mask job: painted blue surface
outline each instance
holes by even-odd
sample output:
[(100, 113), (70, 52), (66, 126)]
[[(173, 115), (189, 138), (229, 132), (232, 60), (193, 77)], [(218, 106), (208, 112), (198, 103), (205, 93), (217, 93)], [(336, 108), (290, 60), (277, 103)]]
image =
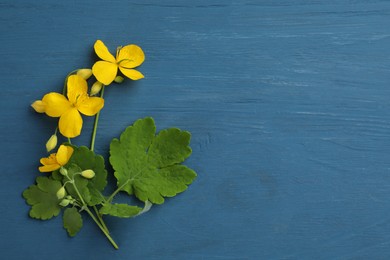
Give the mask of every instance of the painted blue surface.
[[(281, 1), (205, 1), (157, 1), (51, 1), (5, 0), (0, 2), (1, 64), (0, 76), (1, 146), (1, 228), (0, 239), (1, 259), (66, 259), (72, 254), (73, 259), (390, 259), (390, 138), (390, 2), (377, 0)], [(107, 156), (109, 141), (139, 117), (153, 116), (159, 129), (175, 126), (191, 131), (193, 154), (186, 163), (197, 171), (199, 177), (186, 192), (156, 207), (141, 217), (129, 220), (107, 219), (108, 225), (121, 250), (115, 251), (92, 222), (86, 218), (81, 232), (73, 239), (68, 238), (62, 227), (61, 218), (43, 222), (29, 219), (27, 206), (21, 196), (22, 191), (31, 184), (37, 175), (38, 159), (45, 153), (43, 145), (52, 133), (57, 121), (34, 113), (28, 105), (51, 90), (60, 91), (64, 77), (75, 68), (90, 67), (94, 60), (92, 46), (96, 39), (102, 39), (113, 51), (117, 45), (139, 44), (146, 52), (146, 60), (140, 69), (147, 76), (144, 80), (116, 86), (106, 92), (106, 105), (102, 113), (96, 151)], [(87, 145), (90, 137), (86, 134), (75, 141)], [(84, 132), (88, 134), (93, 120), (85, 120)]]

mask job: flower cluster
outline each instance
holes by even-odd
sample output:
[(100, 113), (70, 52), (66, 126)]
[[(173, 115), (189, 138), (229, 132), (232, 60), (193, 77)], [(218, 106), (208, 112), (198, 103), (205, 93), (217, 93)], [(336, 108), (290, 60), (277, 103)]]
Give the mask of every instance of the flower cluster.
[[(49, 116), (59, 118), (58, 128), (60, 133), (67, 138), (73, 138), (79, 136), (82, 130), (83, 120), (81, 114), (88, 116), (94, 116), (104, 107), (104, 99), (101, 97), (93, 97), (100, 92), (103, 86), (109, 85), (116, 79), (118, 72), (118, 68), (123, 75), (133, 80), (138, 80), (144, 78), (143, 74), (133, 68), (142, 64), (145, 59), (145, 55), (140, 47), (136, 45), (129, 45), (122, 47), (118, 47), (116, 58), (110, 53), (105, 45), (101, 40), (97, 40), (94, 45), (94, 49), (97, 55), (103, 61), (98, 61), (93, 65), (92, 69), (82, 69), (72, 72), (66, 79), (66, 84), (63, 91), (67, 95), (53, 92), (47, 94), (40, 100), (35, 101), (32, 105), (36, 112), (40, 113), (44, 113)], [(88, 85), (87, 80), (93, 75), (97, 80), (92, 86), (90, 93), (88, 95)]]
[[(93, 150), (99, 113), (104, 106), (103, 92), (104, 88), (114, 82), (122, 83), (124, 78), (118, 74), (118, 69), (123, 76), (133, 80), (138, 80), (144, 77), (140, 72), (134, 69), (143, 63), (145, 57), (141, 48), (134, 44), (117, 48), (117, 53), (115, 59), (101, 40), (97, 40), (94, 45), (94, 50), (98, 57), (103, 59), (96, 62), (91, 69), (87, 68), (74, 70), (66, 77), (62, 93), (52, 92), (45, 94), (41, 100), (37, 100), (30, 105), (36, 112), (45, 114), (50, 117), (59, 118), (58, 126), (46, 143), (47, 153), (56, 148), (58, 140), (57, 131), (69, 140), (68, 142), (61, 144), (56, 152), (40, 159), (41, 166), (37, 169), (43, 173), (51, 173), (50, 177), (40, 177), (36, 179), (37, 185), (31, 186), (22, 193), (28, 204), (32, 206), (30, 213), (31, 217), (44, 220), (56, 216), (64, 207), (64, 226), (70, 236), (74, 236), (82, 226), (81, 216), (76, 209), (85, 210), (92, 218), (107, 237), (115, 248), (119, 248), (112, 239), (102, 218), (103, 213), (97, 211), (96, 204), (105, 205), (110, 205), (101, 193), (105, 186), (107, 173), (104, 167), (104, 162), (102, 158), (94, 154)], [(92, 137), (91, 148), (79, 147), (71, 144), (71, 139), (81, 135), (83, 122), (83, 116), (96, 116)], [(88, 82), (93, 76), (96, 80), (89, 89)], [(89, 209), (90, 205), (94, 207), (96, 215)], [(132, 206), (127, 206), (132, 210)], [(91, 194), (95, 194), (94, 198)]]
[[(103, 218), (104, 215), (125, 218), (138, 216), (148, 211), (153, 204), (162, 204), (165, 197), (172, 197), (184, 191), (197, 175), (193, 170), (181, 164), (191, 153), (189, 132), (174, 128), (167, 129), (156, 135), (156, 128), (153, 118), (149, 117), (138, 120), (124, 131), (119, 139), (115, 138), (110, 142), (110, 163), (114, 172), (117, 188), (110, 196), (104, 194), (108, 181), (104, 158), (94, 153), (94, 147), (99, 115), (105, 104), (103, 97), (105, 87), (113, 83), (122, 83), (125, 77), (134, 80), (143, 79), (143, 74), (135, 69), (144, 62), (145, 56), (141, 48), (134, 44), (117, 48), (115, 58), (102, 41), (97, 40), (93, 48), (100, 59), (90, 69), (85, 68), (72, 71), (66, 78), (62, 93), (50, 92), (32, 104), (33, 109), (50, 117), (59, 118), (57, 127), (46, 143), (46, 149), (48, 153), (57, 147), (58, 132), (68, 140), (60, 144), (56, 152), (52, 153), (47, 157), (41, 158), (38, 170), (43, 173), (50, 173), (46, 176), (38, 176), (35, 183), (23, 191), (23, 196), (30, 207), (29, 217), (42, 220), (50, 219), (63, 212), (63, 225), (69, 236), (75, 236), (83, 226), (82, 214), (88, 214), (114, 247), (118, 250), (118, 246), (111, 236)], [(83, 116), (95, 116), (90, 147), (76, 145), (70, 140), (81, 134), (83, 126)], [(144, 203), (144, 208), (126, 203), (115, 203), (114, 198), (120, 192), (126, 193)]]

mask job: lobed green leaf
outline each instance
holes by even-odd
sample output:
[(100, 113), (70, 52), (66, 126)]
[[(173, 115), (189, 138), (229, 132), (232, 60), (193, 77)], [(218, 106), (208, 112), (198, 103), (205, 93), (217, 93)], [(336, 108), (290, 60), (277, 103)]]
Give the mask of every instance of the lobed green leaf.
[(23, 196), (28, 204), (32, 207), (29, 212), (30, 217), (37, 219), (46, 220), (56, 216), (61, 212), (61, 206), (59, 204), (61, 200), (58, 199), (56, 195), (57, 192), (62, 186), (61, 182), (56, 180), (49, 179), (48, 177), (43, 177), (41, 176), (36, 178), (36, 185), (32, 185), (23, 192)]
[[(74, 179), (74, 183), (76, 185), (77, 189), (85, 202), (88, 204), (89, 203), (91, 199), (91, 195), (88, 187), (89, 181), (78, 174), (82, 171), (80, 167), (78, 165), (74, 164), (68, 164), (67, 169), (69, 178)], [(81, 200), (76, 190), (73, 185), (73, 184), (69, 183), (67, 183), (65, 187), (69, 195), (78, 200), (81, 201)], [(63, 184), (65, 184), (69, 179), (65, 177), (63, 179)]]
[(81, 215), (76, 208), (72, 207), (73, 208), (66, 208), (63, 215), (63, 225), (69, 235), (69, 236), (73, 237), (74, 236), (79, 232), (83, 225), (83, 223)]
[(92, 179), (88, 181), (87, 186), (89, 190), (90, 198), (88, 201), (88, 206), (92, 206), (102, 203), (103, 199), (100, 192), (103, 191), (107, 184), (107, 172), (105, 168), (104, 159), (102, 156), (96, 154), (88, 148), (84, 146), (79, 147), (73, 146), (74, 150), (73, 154), (67, 165), (74, 164), (78, 166), (81, 170), (81, 171), (90, 169), (94, 171), (96, 175)]
[(102, 214), (114, 216), (123, 218), (127, 218), (132, 217), (138, 214), (142, 211), (142, 208), (136, 206), (132, 206), (127, 204), (112, 204), (106, 203), (100, 208), (99, 212)]
[(189, 132), (174, 128), (167, 129), (162, 131), (156, 136), (156, 127), (152, 118), (148, 117), (146, 118), (137, 120), (133, 125), (129, 127), (121, 134), (120, 139), (113, 139), (110, 146), (110, 162), (114, 169), (118, 187), (130, 195), (134, 194), (139, 199), (143, 201), (149, 200), (153, 203), (160, 204), (164, 203), (164, 197), (171, 197), (187, 189), (187, 186), (196, 178), (196, 174), (192, 169), (179, 164), (189, 157), (192, 151), (189, 145), (191, 136)]

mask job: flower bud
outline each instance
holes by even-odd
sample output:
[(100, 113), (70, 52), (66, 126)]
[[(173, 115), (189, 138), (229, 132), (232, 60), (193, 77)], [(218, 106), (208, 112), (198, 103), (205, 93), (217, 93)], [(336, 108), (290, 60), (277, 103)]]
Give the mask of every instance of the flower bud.
[(124, 80), (124, 78), (120, 76), (116, 76), (116, 79), (115, 77), (114, 81), (119, 84), (123, 82)]
[(32, 108), (37, 112), (40, 113), (44, 113), (45, 111), (46, 105), (43, 101), (39, 100), (37, 100), (31, 104)]
[(49, 152), (55, 148), (57, 144), (57, 137), (54, 133), (49, 139), (46, 144), (46, 148), (47, 152)]
[(92, 75), (92, 70), (90, 69), (80, 69), (78, 70), (77, 71), (77, 75), (85, 79), (86, 80), (88, 80)]
[(91, 96), (95, 95), (99, 93), (103, 86), (103, 84), (101, 82), (97, 81), (92, 85), (90, 94)]
[(81, 172), (81, 176), (85, 177), (83, 178), (91, 179), (95, 176), (95, 172), (93, 170), (89, 169), (87, 170), (85, 170)]
[(60, 206), (65, 207), (69, 205), (71, 201), (67, 199), (63, 199), (59, 204)]
[(65, 176), (68, 175), (67, 169), (63, 167), (61, 167), (59, 171), (61, 175)]
[(65, 197), (66, 193), (66, 191), (64, 187), (63, 186), (57, 191), (56, 195), (58, 199), (61, 199)]

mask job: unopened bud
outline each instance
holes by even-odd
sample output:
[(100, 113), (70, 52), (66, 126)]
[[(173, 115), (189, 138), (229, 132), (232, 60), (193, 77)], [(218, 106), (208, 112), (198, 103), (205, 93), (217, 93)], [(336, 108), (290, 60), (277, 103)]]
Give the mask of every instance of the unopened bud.
[(59, 171), (61, 175), (65, 176), (68, 175), (67, 169), (63, 167), (61, 167)]
[(91, 179), (95, 176), (95, 172), (93, 170), (89, 169), (87, 170), (82, 171), (81, 175), (85, 178), (90, 179)]
[(103, 84), (101, 82), (97, 81), (92, 85), (90, 95), (93, 96), (99, 93), (103, 86)]
[(47, 152), (49, 152), (55, 148), (57, 144), (57, 137), (54, 133), (49, 139), (46, 144), (46, 148)]
[(85, 79), (86, 80), (88, 80), (92, 75), (92, 70), (90, 69), (80, 69), (78, 70), (77, 71), (77, 75)]
[(36, 112), (40, 113), (44, 113), (45, 111), (46, 105), (43, 101), (39, 100), (37, 100), (31, 104), (31, 106)]
[(67, 199), (63, 199), (59, 204), (60, 206), (65, 207), (69, 205), (71, 201)]
[(66, 191), (64, 187), (63, 186), (57, 191), (56, 195), (58, 199), (61, 199), (65, 197), (66, 193)]
[(123, 82), (124, 80), (124, 78), (120, 76), (116, 76), (116, 79), (115, 77), (114, 81), (119, 84)]

